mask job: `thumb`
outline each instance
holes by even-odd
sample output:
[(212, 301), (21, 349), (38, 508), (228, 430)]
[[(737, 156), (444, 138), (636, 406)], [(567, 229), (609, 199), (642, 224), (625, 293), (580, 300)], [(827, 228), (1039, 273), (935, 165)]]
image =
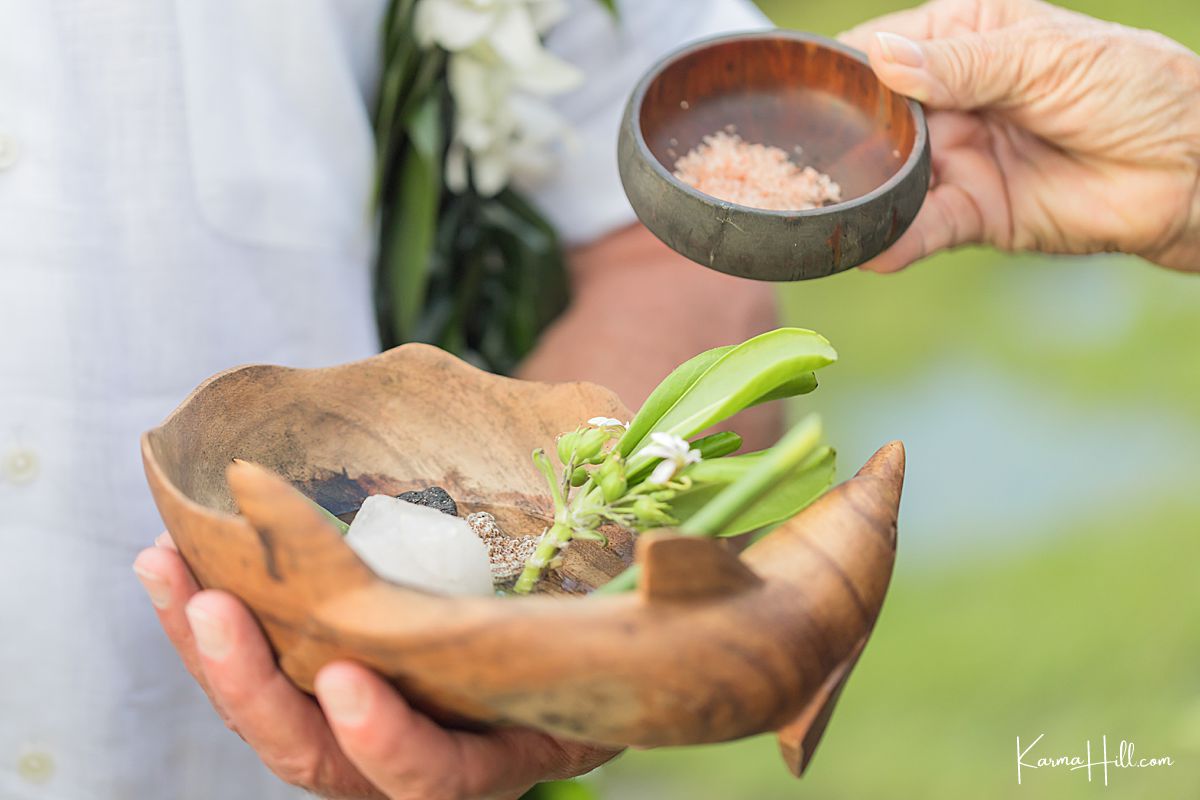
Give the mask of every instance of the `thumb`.
[(917, 42), (894, 33), (880, 32), (875, 34), (869, 48), (870, 62), (878, 77), (890, 88), (936, 109), (970, 111), (978, 108), (1019, 104), (1023, 93), (1021, 68), (1028, 60), (1023, 52), (1029, 45), (1006, 29)]

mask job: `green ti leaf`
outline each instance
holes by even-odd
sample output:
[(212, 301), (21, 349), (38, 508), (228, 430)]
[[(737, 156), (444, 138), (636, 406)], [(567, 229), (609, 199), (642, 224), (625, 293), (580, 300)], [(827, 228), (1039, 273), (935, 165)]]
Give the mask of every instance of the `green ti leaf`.
[(439, 93), (432, 91), (415, 110), (408, 124), (409, 147), (400, 169), (398, 207), (403, 213), (387, 216), (392, 224), (384, 233), (384, 262), (390, 307), (392, 311), (392, 334), (397, 341), (407, 341), (411, 336), (424, 305), (442, 190), (442, 166), (443, 136)]
[(811, 331), (793, 328), (782, 328), (757, 336), (737, 346), (717, 348), (700, 354), (673, 371), (654, 391), (632, 421), (629, 429), (617, 445), (624, 456), (635, 453), (647, 440), (651, 431), (661, 431), (689, 438), (747, 408), (765, 401), (807, 393), (817, 386), (812, 371), (836, 361), (836, 352), (825, 338)]
[[(821, 496), (833, 483), (836, 461), (834, 449), (821, 447), (799, 466), (785, 476), (747, 509), (731, 519), (719, 532), (719, 536), (735, 536), (761, 529), (789, 519)], [(714, 498), (765, 458), (768, 451), (701, 462), (689, 468), (686, 474), (693, 481), (692, 488), (679, 492), (669, 503), (672, 515), (684, 524)]]
[[(680, 532), (689, 535), (714, 536), (731, 535), (736, 522), (749, 526), (742, 531), (759, 528), (773, 520), (761, 521), (756, 516), (757, 509), (774, 494), (788, 485), (793, 472), (807, 464), (820, 447), (822, 427), (818, 417), (811, 415), (794, 427), (775, 445), (755, 460), (737, 477), (712, 498), (698, 507), (679, 527)], [(814, 497), (803, 491), (799, 500), (810, 502)]]
[[(832, 477), (833, 452), (820, 446), (822, 431), (820, 419), (813, 415), (798, 423), (774, 447), (759, 453), (713, 461), (701, 478), (719, 487), (712, 495), (699, 488), (690, 500), (683, 491), (668, 503), (673, 516), (687, 511), (687, 518), (677, 527), (680, 533), (697, 536), (730, 536), (762, 528), (789, 517), (814, 500), (827, 488)], [(636, 586), (640, 575), (640, 564), (634, 564), (595, 591), (596, 595), (609, 595), (631, 590)], [(688, 467), (688, 476), (707, 462)]]
[(629, 428), (619, 441), (616, 448), (622, 456), (627, 456), (655, 429), (655, 425), (662, 417), (695, 383), (711, 366), (736, 347), (731, 345), (716, 348), (700, 353), (677, 367), (656, 387), (641, 407), (631, 422)]

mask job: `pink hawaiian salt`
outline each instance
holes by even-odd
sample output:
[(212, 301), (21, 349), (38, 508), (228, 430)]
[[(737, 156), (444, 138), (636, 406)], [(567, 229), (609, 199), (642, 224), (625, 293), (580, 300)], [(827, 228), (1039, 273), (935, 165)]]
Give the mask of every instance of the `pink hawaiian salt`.
[(717, 198), (742, 205), (768, 210), (806, 210), (841, 200), (841, 188), (829, 176), (809, 166), (799, 166), (779, 147), (747, 143), (732, 128), (705, 137), (701, 143), (675, 163), (675, 176), (696, 189)]

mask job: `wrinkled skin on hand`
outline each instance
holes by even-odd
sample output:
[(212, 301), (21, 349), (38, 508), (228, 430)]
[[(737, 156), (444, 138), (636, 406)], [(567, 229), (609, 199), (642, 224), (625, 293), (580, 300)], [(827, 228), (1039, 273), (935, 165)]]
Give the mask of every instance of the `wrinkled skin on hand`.
[(227, 726), (240, 735), (278, 777), (327, 799), (464, 800), (518, 797), (537, 782), (581, 775), (613, 757), (617, 751), (560, 740), (530, 729), (509, 728), (481, 734), (447, 730), (410, 708), (390, 684), (366, 668), (350, 662), (336, 662), (323, 668), (316, 677), (316, 700), (297, 689), (278, 668), (271, 650), (252, 614), (234, 596), (218, 591), (201, 591), (166, 533), (150, 548), (141, 552), (133, 568), (149, 594), (161, 623), (188, 670), (201, 685)]
[(928, 111), (934, 178), (930, 193), (914, 224), (891, 249), (863, 266), (867, 269), (891, 273), (931, 253), (964, 244), (985, 243), (1004, 249), (1079, 254), (1113, 251), (1132, 253), (1168, 268), (1200, 271), (1200, 57), (1163, 35), (1105, 22), (1035, 0), (936, 0), (919, 7), (876, 19), (842, 35), (844, 41), (867, 52), (875, 72), (891, 88), (924, 103)]

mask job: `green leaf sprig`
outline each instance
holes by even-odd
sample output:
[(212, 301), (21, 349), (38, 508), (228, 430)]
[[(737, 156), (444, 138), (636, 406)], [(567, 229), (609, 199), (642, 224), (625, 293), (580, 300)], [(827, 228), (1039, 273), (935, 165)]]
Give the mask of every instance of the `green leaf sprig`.
[[(514, 586), (515, 593), (529, 593), (573, 538), (605, 541), (599, 527), (609, 522), (637, 531), (672, 525), (691, 535), (730, 536), (757, 530), (787, 519), (824, 492), (833, 480), (834, 452), (821, 444), (821, 423), (814, 417), (804, 420), (770, 450), (734, 457), (742, 439), (732, 432), (700, 437), (700, 433), (752, 405), (811, 392), (817, 386), (813, 371), (836, 361), (836, 353), (825, 338), (809, 330), (786, 328), (765, 333), (736, 346), (721, 347), (701, 353), (676, 369), (656, 388), (627, 427), (612, 419), (598, 418), (559, 438), (557, 452), (562, 468), (557, 474), (544, 450), (534, 451), (534, 462), (547, 479), (555, 507), (555, 518)], [(616, 591), (636, 584), (636, 572), (628, 572), (604, 589)]]

